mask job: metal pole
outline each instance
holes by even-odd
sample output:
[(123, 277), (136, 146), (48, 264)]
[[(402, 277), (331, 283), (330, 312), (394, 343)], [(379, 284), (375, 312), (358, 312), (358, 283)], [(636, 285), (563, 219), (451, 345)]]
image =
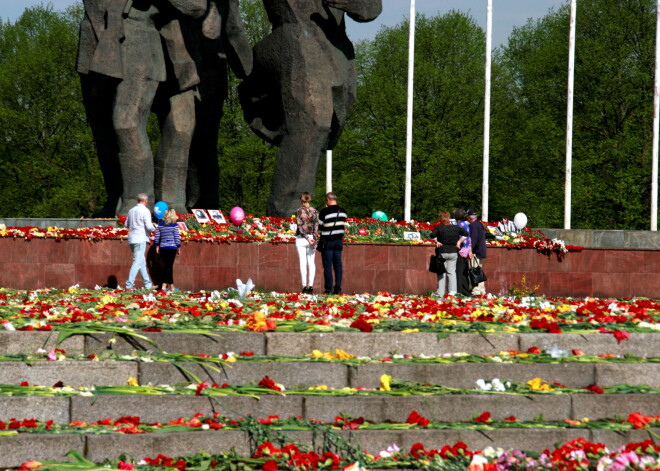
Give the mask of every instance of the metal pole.
[(566, 156), (565, 179), (565, 196), (564, 219), (564, 229), (571, 229), (571, 204), (572, 182), (572, 150), (573, 128), (573, 111), (574, 77), (575, 47), (576, 13), (576, 0), (571, 0), (570, 14), (569, 51), (568, 74), (567, 113), (566, 138)]
[(486, 39), (485, 72), (485, 88), (484, 111), (484, 138), (483, 161), (482, 203), (481, 219), (488, 222), (489, 196), (489, 154), (490, 132), (491, 85), (491, 60), (492, 38), (492, 11), (493, 9), (492, 0), (487, 0), (487, 16)]
[(657, 231), (658, 197), (658, 143), (659, 137), (660, 89), (660, 0), (658, 0), (656, 6), (656, 43), (654, 97), (653, 132), (652, 159), (651, 196), (651, 216), (650, 231)]
[(332, 192), (332, 157), (333, 153), (332, 150), (327, 150), (326, 153), (326, 193)]
[(404, 209), (404, 217), (405, 221), (411, 221), (411, 208), (412, 148), (413, 103), (413, 93), (414, 89), (413, 85), (414, 73), (414, 53), (415, 31), (415, 0), (411, 0), (410, 5), (409, 49), (408, 60), (408, 89), (407, 112), (407, 123), (406, 164), (405, 186)]

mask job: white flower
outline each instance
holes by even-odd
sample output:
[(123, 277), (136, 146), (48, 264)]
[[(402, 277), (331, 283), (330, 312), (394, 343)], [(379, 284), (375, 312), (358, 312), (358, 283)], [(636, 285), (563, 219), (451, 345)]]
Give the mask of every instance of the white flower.
[(5, 330), (10, 331), (14, 331), (16, 330), (12, 323), (11, 322), (7, 320), (3, 320), (2, 322), (2, 326), (3, 326)]
[(651, 323), (644, 321), (640, 322), (639, 322), (638, 326), (641, 327), (650, 329), (660, 331), (660, 324), (656, 323)]
[(363, 467), (359, 462), (356, 462), (346, 467), (345, 466), (344, 471), (368, 471), (367, 468)]
[(486, 381), (482, 379), (478, 379), (476, 382), (478, 389), (485, 391), (489, 391), (492, 389), (492, 385), (488, 383), (486, 383)]
[(201, 427), (202, 430), (209, 430), (210, 428), (211, 427), (207, 424), (203, 424)]
[(474, 454), (471, 461), (470, 465), (479, 466), (483, 466), (483, 465), (488, 463), (488, 459), (481, 455), (475, 454)]
[(556, 359), (559, 358), (567, 357), (568, 355), (568, 351), (566, 350), (560, 349), (557, 345), (553, 345), (550, 349), (546, 351), (551, 357)]
[(487, 457), (488, 458), (498, 458), (505, 452), (504, 449), (500, 448), (494, 448), (490, 446), (489, 446), (483, 449), (483, 456)]
[(230, 304), (234, 305), (235, 307), (239, 308), (243, 307), (243, 305), (240, 300), (234, 299), (229, 299), (227, 302)]
[(492, 386), (494, 391), (504, 392), (506, 389), (505, 387), (498, 378), (494, 378), (492, 381)]
[(400, 449), (397, 445), (393, 443), (392, 445), (388, 446), (386, 450), (382, 450), (379, 452), (379, 456), (383, 458), (387, 458), (392, 457), (392, 456), (400, 451)]

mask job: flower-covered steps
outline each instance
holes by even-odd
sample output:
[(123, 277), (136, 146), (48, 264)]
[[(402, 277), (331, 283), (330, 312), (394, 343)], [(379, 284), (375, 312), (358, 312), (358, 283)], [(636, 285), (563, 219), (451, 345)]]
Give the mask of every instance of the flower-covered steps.
[[(66, 352), (60, 361), (5, 361), (0, 364), (2, 383), (54, 385), (57, 381), (74, 386), (111, 385), (123, 386), (131, 376), (141, 384), (171, 384), (186, 379), (176, 366), (131, 355), (134, 350), (159, 350), (214, 355), (231, 351), (253, 353), (257, 360), (246, 357), (218, 372), (195, 364), (184, 363), (185, 368), (205, 381), (238, 385), (258, 382), (266, 375), (288, 388), (285, 396), (274, 393), (260, 398), (193, 396), (153, 396), (127, 395), (87, 397), (0, 397), (0, 420), (30, 418), (62, 424), (138, 415), (142, 422), (165, 422), (199, 413), (210, 415), (216, 412), (236, 418), (248, 414), (263, 418), (269, 415), (296, 416), (332, 423), (337, 415), (360, 417), (375, 423), (404, 423), (413, 409), (432, 421), (469, 423), (478, 415), (487, 410), (495, 421), (514, 416), (521, 422), (544, 416), (538, 427), (483, 430), (458, 429), (352, 430), (364, 448), (374, 453), (395, 442), (404, 449), (419, 441), (429, 448), (464, 441), (473, 449), (495, 446), (540, 450), (551, 447), (557, 442), (580, 437), (614, 446), (648, 438), (648, 431), (619, 431), (592, 429), (545, 429), (545, 421), (554, 421), (626, 417), (634, 411), (650, 416), (660, 413), (660, 394), (508, 394), (470, 393), (426, 396), (416, 395), (332, 396), (294, 393), (293, 389), (315, 386), (379, 388), (381, 375), (387, 374), (396, 379), (431, 383), (471, 390), (478, 379), (525, 382), (537, 377), (577, 388), (622, 384), (660, 386), (660, 364), (642, 357), (658, 357), (660, 338), (657, 334), (632, 334), (620, 344), (612, 334), (453, 334), (445, 337), (427, 333), (226, 333), (210, 335), (154, 332), (143, 332), (153, 343), (132, 336), (115, 336), (105, 333), (72, 336), (55, 346), (56, 332), (0, 332), (0, 347), (5, 354), (33, 354), (40, 348), (49, 351), (57, 347)], [(0, 437), (0, 467), (16, 466), (28, 459), (62, 459), (67, 450), (77, 449), (96, 462), (126, 453), (134, 457), (191, 454), (201, 449), (214, 453), (234, 447), (242, 454), (249, 454), (247, 435), (237, 430), (197, 431), (184, 433), (108, 434), (22, 434)], [(511, 362), (499, 352), (525, 352), (533, 348), (554, 352), (581, 350), (587, 355), (635, 355), (639, 362), (617, 363), (613, 360), (556, 363)], [(328, 352), (338, 348), (352, 354), (382, 360), (362, 363), (313, 361), (309, 356), (313, 350)], [(503, 362), (460, 362), (448, 356), (435, 363), (421, 357), (458, 352), (497, 356)], [(103, 357), (111, 346), (113, 355), (127, 355), (121, 360), (73, 360), (74, 355)], [(309, 432), (284, 432), (301, 443), (312, 440)], [(400, 354), (416, 356), (408, 362), (398, 362)], [(282, 355), (298, 357), (296, 361), (283, 361)]]

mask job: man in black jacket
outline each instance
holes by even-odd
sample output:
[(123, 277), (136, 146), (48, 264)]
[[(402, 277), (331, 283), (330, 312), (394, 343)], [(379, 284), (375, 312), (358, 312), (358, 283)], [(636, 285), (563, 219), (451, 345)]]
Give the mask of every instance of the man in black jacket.
[[(487, 252), (485, 234), (485, 230), (482, 223), (477, 218), (477, 214), (475, 210), (469, 209), (467, 212), (467, 219), (470, 224), (471, 252), (470, 259), (476, 259), (479, 266), (482, 266), (482, 259), (486, 259)], [(472, 295), (481, 295), (486, 294), (485, 282), (482, 282), (473, 288)]]
[[(340, 294), (342, 291), (341, 287), (343, 275), (343, 270), (341, 257), (343, 248), (343, 240), (347, 215), (345, 210), (337, 205), (337, 197), (334, 193), (330, 192), (326, 194), (326, 207), (319, 214), (319, 226), (320, 236), (319, 249), (321, 252), (324, 271), (324, 294)], [(333, 283), (333, 268), (335, 278)]]

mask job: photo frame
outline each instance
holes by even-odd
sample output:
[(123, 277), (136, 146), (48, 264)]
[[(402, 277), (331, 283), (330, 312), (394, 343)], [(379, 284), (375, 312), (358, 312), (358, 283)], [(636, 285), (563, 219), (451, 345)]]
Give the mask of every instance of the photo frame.
[(219, 224), (226, 224), (227, 222), (221, 210), (215, 209), (211, 209), (207, 211), (209, 215), (212, 220)]
[(211, 220), (209, 216), (205, 210), (203, 209), (192, 209), (192, 213), (195, 218), (199, 224), (206, 224), (210, 222)]

